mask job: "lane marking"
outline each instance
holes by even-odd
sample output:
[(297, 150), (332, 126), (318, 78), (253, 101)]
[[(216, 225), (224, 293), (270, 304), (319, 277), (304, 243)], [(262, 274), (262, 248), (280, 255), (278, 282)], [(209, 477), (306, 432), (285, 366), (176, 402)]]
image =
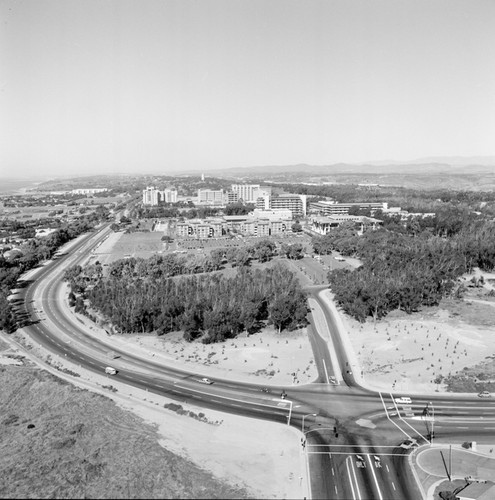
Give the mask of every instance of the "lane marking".
[(397, 410), (398, 416), (401, 421), (408, 426), (422, 439), (428, 444), (431, 444), (429, 440), (428, 440), (421, 434), (403, 418), (402, 417), (396, 402), (393, 396), (389, 393), (391, 399), (392, 399)]
[(326, 359), (322, 358), (323, 363), (326, 377), (327, 379), (327, 384), (330, 384), (328, 372), (326, 365), (325, 360)]
[(388, 413), (387, 407), (386, 406), (381, 392), (378, 392), (379, 395), (386, 413), (387, 419), (399, 429), (402, 433), (406, 435), (408, 439), (411, 439), (411, 436), (410, 436), (398, 425), (391, 419)]
[(349, 456), (346, 460), (346, 465), (349, 481), (350, 486), (351, 488), (353, 499), (356, 500), (356, 496), (353, 484), (352, 479), (349, 468), (349, 458), (350, 458)]
[(365, 455), (367, 456), (370, 466), (372, 473), (377, 489), (380, 500), (383, 500), (383, 498), (378, 482), (375, 472), (374, 467), (369, 454)]
[(353, 474), (355, 482), (356, 488), (357, 493), (359, 500), (361, 500), (361, 495), (355, 471), (354, 462), (353, 464), (352, 459), (350, 459), (351, 467)]
[[(407, 459), (408, 455), (401, 453), (383, 453), (379, 455), (385, 457), (402, 457)], [(319, 451), (312, 451), (308, 450), (309, 455), (310, 454), (327, 454), (327, 452)], [(350, 456), (348, 452), (341, 451), (343, 452), (332, 452), (333, 454), (338, 455), (346, 455)]]

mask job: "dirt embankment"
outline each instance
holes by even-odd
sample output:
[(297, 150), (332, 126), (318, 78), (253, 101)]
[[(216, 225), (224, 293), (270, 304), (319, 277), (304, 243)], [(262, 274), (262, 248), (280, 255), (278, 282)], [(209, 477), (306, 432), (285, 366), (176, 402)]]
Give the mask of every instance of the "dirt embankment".
[[(216, 479), (213, 475), (185, 459), (169, 451), (159, 444), (160, 437), (155, 427), (144, 423), (141, 418), (120, 408), (108, 398), (76, 387), (49, 373), (29, 365), (20, 366), (0, 365), (0, 471), (0, 498), (28, 498), (34, 495), (39, 498), (245, 498), (250, 496), (245, 489), (229, 485)], [(210, 423), (204, 422), (205, 432)]]

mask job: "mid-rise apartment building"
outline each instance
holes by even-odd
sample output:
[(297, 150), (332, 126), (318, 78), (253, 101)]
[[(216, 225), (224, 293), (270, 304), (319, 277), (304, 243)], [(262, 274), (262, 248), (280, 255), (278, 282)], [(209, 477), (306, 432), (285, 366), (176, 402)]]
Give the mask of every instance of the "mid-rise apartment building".
[(216, 190), (204, 189), (198, 189), (197, 203), (200, 205), (209, 205), (220, 206), (224, 205), (224, 193), (223, 189)]
[(294, 217), (303, 217), (306, 215), (307, 205), (307, 196), (299, 194), (281, 194), (279, 195), (270, 197), (270, 209), (287, 209), (291, 211)]

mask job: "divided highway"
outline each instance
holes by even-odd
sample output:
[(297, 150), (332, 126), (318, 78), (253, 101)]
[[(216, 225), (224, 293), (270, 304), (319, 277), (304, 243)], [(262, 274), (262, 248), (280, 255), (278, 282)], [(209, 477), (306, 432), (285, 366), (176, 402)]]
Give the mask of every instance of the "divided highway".
[[(108, 353), (110, 349), (118, 356), (111, 364), (119, 370), (117, 377), (121, 382), (181, 401), (226, 412), (288, 424), (301, 431), (301, 444), (308, 461), (312, 498), (344, 499), (417, 499), (424, 495), (409, 469), (406, 449), (399, 446), (402, 441), (413, 438), (421, 445), (429, 445), (429, 434), (434, 424), (434, 439), (461, 436), (464, 441), (468, 436), (481, 442), (495, 432), (495, 401), (449, 395), (415, 395), (411, 404), (398, 404), (395, 399), (400, 396), (375, 391), (361, 387), (350, 368), (352, 364), (341, 338), (333, 315), (320, 288), (310, 290), (309, 302), (314, 314), (310, 315), (310, 339), (319, 376), (315, 383), (301, 386), (267, 386), (216, 379), (212, 385), (201, 383), (201, 378), (209, 375), (178, 369), (111, 347), (111, 337), (106, 344), (87, 333), (62, 304), (63, 274), (68, 267), (84, 262), (92, 249), (106, 238), (110, 232), (109, 225), (104, 225), (96, 232), (82, 236), (70, 246), (70, 250), (38, 270), (34, 280), (18, 291), (16, 298), (22, 302), (20, 313), (29, 317), (29, 324), (25, 328), (33, 340), (55, 354), (65, 357), (81, 367), (102, 374), (109, 363)], [(263, 387), (268, 387), (269, 392), (262, 392)]]

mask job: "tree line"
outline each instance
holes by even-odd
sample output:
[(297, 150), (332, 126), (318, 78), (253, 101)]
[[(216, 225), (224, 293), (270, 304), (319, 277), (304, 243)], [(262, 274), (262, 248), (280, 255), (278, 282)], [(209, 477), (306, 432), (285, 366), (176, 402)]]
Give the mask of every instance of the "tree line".
[[(159, 335), (181, 330), (186, 340), (190, 341), (199, 337), (203, 343), (219, 342), (236, 336), (243, 331), (254, 332), (266, 321), (280, 331), (286, 329), (291, 330), (306, 324), (307, 309), (305, 296), (296, 277), (280, 263), (265, 269), (239, 268), (234, 277), (228, 277), (219, 272), (198, 276), (170, 278), (161, 273), (150, 274), (130, 273), (131, 266), (118, 263), (107, 277), (92, 275), (91, 283), (87, 280), (78, 281), (78, 276), (85, 270), (72, 268), (66, 277), (71, 286), (71, 303), (84, 313), (83, 298), (87, 298), (91, 306), (108, 320), (121, 333), (143, 332), (155, 332)], [(141, 268), (154, 266), (146, 263)]]
[(478, 267), (483, 271), (490, 272), (495, 268), (495, 225), (492, 221), (472, 220), (452, 232), (441, 231), (442, 237), (426, 229), (418, 233), (414, 231), (399, 232), (384, 228), (358, 236), (352, 226), (345, 226), (332, 231), (329, 235), (314, 239), (315, 252), (325, 254), (335, 250), (346, 256), (357, 256), (363, 263), (357, 270), (333, 270), (328, 273), (329, 284), (339, 305), (349, 314), (359, 321), (365, 321), (367, 317), (381, 318), (394, 309), (400, 309), (409, 313), (417, 311), (423, 306), (437, 305), (442, 298), (450, 294), (461, 296), (463, 291), (458, 282), (458, 278)]

